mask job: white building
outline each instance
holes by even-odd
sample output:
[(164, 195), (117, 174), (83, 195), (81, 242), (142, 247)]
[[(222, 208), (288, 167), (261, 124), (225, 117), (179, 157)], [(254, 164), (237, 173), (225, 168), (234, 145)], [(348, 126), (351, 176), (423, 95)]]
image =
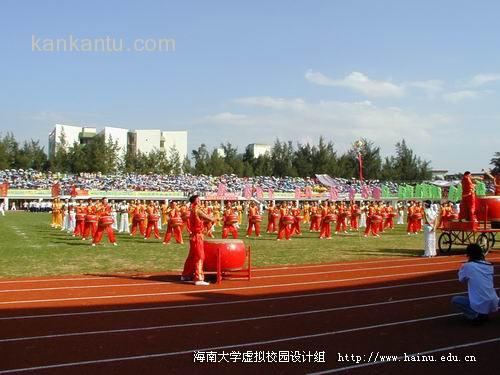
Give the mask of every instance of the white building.
[(103, 135), (106, 142), (110, 139), (118, 144), (119, 148), (119, 155), (122, 159), (128, 150), (135, 153), (140, 152), (144, 154), (148, 154), (153, 151), (165, 151), (169, 156), (170, 150), (174, 147), (178, 151), (181, 162), (187, 155), (187, 131), (142, 130), (142, 129), (131, 131), (127, 129), (107, 126), (98, 133), (95, 127), (84, 127), (56, 124), (49, 136), (49, 157), (55, 154), (58, 144), (60, 144), (61, 135), (64, 134), (65, 141), (67, 148), (71, 147), (75, 142), (79, 144), (87, 144), (96, 134)]
[(175, 148), (179, 155), (181, 162), (186, 157), (188, 152), (187, 149), (187, 131), (162, 131), (162, 138), (160, 144), (160, 149), (165, 151), (169, 155), (171, 149)]
[(118, 152), (119, 158), (124, 158), (127, 151), (128, 137), (129, 130), (128, 129), (112, 127), (104, 127), (104, 129), (98, 133), (104, 136), (106, 143), (110, 138), (112, 142), (116, 142), (119, 148)]
[(53, 129), (49, 135), (49, 144), (48, 149), (49, 153), (49, 157), (55, 155), (56, 150), (59, 145), (61, 141), (61, 137), (64, 136), (65, 145), (67, 149), (72, 146), (75, 142), (79, 144), (80, 142), (80, 134), (82, 131), (82, 127), (60, 124), (56, 124)]
[(254, 158), (258, 158), (259, 156), (264, 155), (267, 153), (271, 154), (271, 149), (272, 149), (271, 145), (263, 144), (259, 144), (255, 143), (253, 144), (249, 144), (248, 147), (250, 147), (251, 150)]

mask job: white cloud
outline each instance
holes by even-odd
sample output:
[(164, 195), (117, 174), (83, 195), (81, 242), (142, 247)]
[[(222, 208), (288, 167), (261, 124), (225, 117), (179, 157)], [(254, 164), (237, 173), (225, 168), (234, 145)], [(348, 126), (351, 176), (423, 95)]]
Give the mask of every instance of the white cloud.
[(247, 115), (238, 114), (234, 114), (230, 112), (225, 112), (214, 115), (211, 115), (205, 116), (204, 120), (205, 120), (211, 123), (224, 124), (239, 124), (243, 122), (247, 119)]
[(462, 90), (446, 94), (442, 97), (447, 101), (455, 104), (467, 99), (473, 99), (477, 98), (480, 94), (480, 92), (471, 90)]
[[(369, 101), (354, 102), (326, 101), (309, 102), (299, 98), (286, 99), (264, 96), (258, 97), (237, 98), (231, 102), (246, 108), (245, 126), (238, 131), (238, 136), (251, 140), (257, 136), (271, 143), (277, 137), (283, 140), (293, 140), (301, 142), (312, 139), (316, 141), (321, 135), (333, 140), (340, 150), (346, 150), (355, 138), (364, 137), (375, 142), (388, 152), (392, 152), (396, 142), (402, 138), (418, 143), (422, 152), (428, 147), (430, 139), (441, 132), (446, 133), (446, 125), (452, 123), (453, 119), (447, 115), (438, 113), (423, 115), (397, 107), (380, 107)], [(207, 116), (213, 124), (227, 125), (226, 116), (219, 115)]]
[(411, 82), (405, 86), (419, 89), (427, 93), (428, 96), (434, 97), (435, 95), (443, 90), (444, 82), (440, 80), (428, 80), (424, 81), (417, 81)]
[(500, 74), (477, 74), (468, 82), (468, 86), (477, 87), (490, 83), (498, 81), (500, 81)]
[(389, 81), (377, 81), (371, 79), (362, 73), (358, 72), (353, 72), (340, 80), (336, 80), (328, 77), (319, 72), (313, 72), (312, 70), (308, 70), (305, 75), (305, 78), (312, 83), (324, 86), (345, 87), (363, 94), (369, 97), (401, 97), (405, 95), (405, 91), (403, 86), (399, 86)]

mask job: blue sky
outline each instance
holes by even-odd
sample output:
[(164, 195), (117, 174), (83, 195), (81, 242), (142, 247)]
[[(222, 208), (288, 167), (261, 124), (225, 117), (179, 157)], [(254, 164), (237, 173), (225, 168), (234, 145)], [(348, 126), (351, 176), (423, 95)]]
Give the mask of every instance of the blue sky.
[[(334, 142), (338, 150), (345, 151), (355, 139), (365, 136), (381, 146), (383, 155), (392, 153), (396, 142), (402, 138), (422, 157), (432, 161), (432, 167), (451, 171), (478, 170), (488, 166), (493, 153), (500, 150), (500, 105), (500, 28), (498, 20), (500, 1), (256, 1), (248, 2), (222, 1), (148, 1), (134, 2), (112, 1), (6, 1), (0, 4), (0, 132), (12, 131), (20, 139), (40, 139), (45, 145), (49, 131), (56, 122), (101, 127), (106, 125), (140, 129), (188, 130), (190, 150), (203, 142), (211, 147), (227, 141), (242, 147), (251, 142), (271, 143), (277, 138), (299, 142), (316, 142), (320, 135)], [(121, 38), (127, 46), (137, 39), (175, 39), (175, 52), (40, 52), (32, 49), (32, 39), (67, 38), (71, 35), (77, 39)]]

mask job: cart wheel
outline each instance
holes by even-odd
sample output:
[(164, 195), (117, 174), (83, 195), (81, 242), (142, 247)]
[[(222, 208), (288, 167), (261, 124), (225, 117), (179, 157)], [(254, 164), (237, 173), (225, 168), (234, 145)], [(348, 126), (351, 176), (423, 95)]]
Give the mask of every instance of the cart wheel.
[(494, 232), (489, 232), (488, 235), (489, 243), (489, 247), (490, 249), (494, 248), (496, 241), (496, 237)]
[(488, 238), (488, 235), (484, 233), (483, 233), (479, 235), (476, 241), (477, 244), (482, 248), (484, 256), (485, 255), (487, 254), (489, 250), (489, 246), (490, 242)]
[(452, 244), (451, 235), (446, 232), (442, 232), (438, 240), (438, 246), (440, 253), (441, 253), (445, 254), (450, 252)]

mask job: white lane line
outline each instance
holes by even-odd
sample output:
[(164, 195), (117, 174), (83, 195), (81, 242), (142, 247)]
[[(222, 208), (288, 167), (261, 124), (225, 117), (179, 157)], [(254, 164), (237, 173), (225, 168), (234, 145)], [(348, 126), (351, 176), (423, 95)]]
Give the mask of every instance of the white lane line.
[(170, 284), (174, 284), (173, 282), (169, 282), (165, 281), (166, 282), (154, 282), (138, 283), (116, 284), (91, 285), (89, 286), (76, 286), (41, 288), (20, 289), (4, 290), (0, 290), (0, 293), (19, 292), (46, 291), (57, 290), (82, 289), (103, 288), (113, 287), (112, 288), (124, 287), (145, 286), (167, 285)]
[(301, 294), (289, 296), (247, 299), (234, 301), (225, 301), (210, 303), (200, 303), (166, 306), (143, 308), (100, 310), (82, 312), (70, 313), (44, 314), (40, 315), (25, 315), (0, 318), (0, 321), (23, 319), (48, 318), (59, 317), (78, 316), (107, 314), (152, 311), (176, 309), (199, 307), (205, 307), (229, 305), (250, 303), (282, 300), (313, 297), (353, 293), (394, 289), (406, 287), (419, 286), (453, 282), (457, 282), (456, 278), (444, 280), (394, 285), (390, 286), (366, 288), (341, 290), (328, 292)]
[[(431, 264), (425, 264), (403, 265), (378, 267), (364, 268), (348, 270), (336, 270), (317, 272), (311, 272), (292, 274), (284, 274), (260, 276), (255, 276), (251, 279), (263, 279), (283, 277), (290, 277), (327, 274), (342, 273), (358, 271), (363, 271), (378, 270), (411, 267), (417, 267), (433, 265), (449, 264), (462, 263), (462, 261), (451, 261), (447, 262), (442, 262)], [(164, 282), (130, 283), (122, 284), (109, 284), (85, 286), (73, 286), (55, 287), (39, 288), (17, 289), (0, 290), (0, 293), (19, 292), (47, 291), (54, 290), (78, 289), (95, 288), (118, 287), (150, 286), (174, 284), (175, 283), (166, 281)], [(500, 267), (500, 265), (496, 265), (495, 267)], [(452, 272), (454, 269), (450, 269)]]
[(363, 308), (368, 308), (403, 303), (448, 297), (460, 294), (462, 293), (450, 293), (444, 294), (396, 300), (372, 303), (337, 307), (303, 311), (291, 313), (286, 313), (270, 315), (252, 316), (241, 318), (212, 321), (207, 321), (187, 323), (131, 328), (114, 329), (110, 330), (90, 331), (74, 332), (70, 333), (56, 334), (10, 338), (6, 338), (0, 339), (0, 343), (4, 343), (34, 340), (49, 339), (80, 336), (103, 335), (107, 334), (139, 332), (177, 328), (194, 327), (219, 324), (226, 324), (242, 322), (285, 318), (331, 312)]
[[(382, 260), (362, 262), (329, 263), (325, 264), (310, 265), (304, 266), (287, 266), (271, 268), (253, 268), (252, 273), (264, 271), (273, 271), (297, 269), (320, 268), (334, 266), (340, 266), (361, 265), (365, 264), (394, 262), (415, 261), (411, 264), (407, 264), (410, 266), (417, 265), (417, 263), (425, 262), (432, 265), (449, 263), (451, 262), (437, 262), (429, 263), (429, 259), (419, 257), (414, 259), (413, 258), (395, 259), (388, 258), (387, 260)], [(121, 276), (84, 277), (68, 278), (52, 278), (44, 279), (22, 280), (8, 280), (0, 281), (0, 284), (25, 283), (51, 282), (68, 281), (83, 281), (92, 280), (119, 279), (128, 276), (125, 275)], [(495, 261), (500, 260), (500, 258), (487, 258), (488, 261)], [(358, 268), (350, 271), (370, 269), (371, 268)], [(460, 256), (452, 256), (447, 258), (456, 258)], [(459, 258), (463, 258), (462, 262), (466, 262), (464, 256)], [(165, 274), (158, 274), (154, 276), (161, 276)], [(181, 269), (172, 271), (183, 271)], [(144, 278), (144, 276), (139, 276), (139, 278)], [(258, 278), (257, 276), (252, 278)]]
[(308, 282), (302, 282), (279, 284), (252, 286), (228, 288), (208, 288), (210, 289), (201, 288), (196, 290), (192, 290), (169, 292), (133, 294), (119, 295), (111, 295), (84, 297), (60, 298), (51, 299), (4, 301), (0, 303), (0, 305), (25, 304), (55, 302), (93, 300), (131, 298), (150, 297), (172, 295), (201, 294), (214, 292), (219, 293), (225, 291), (235, 291), (260, 289), (279, 288), (294, 286), (316, 285), (323, 284), (332, 284), (351, 281), (357, 281), (377, 279), (383, 279), (395, 277), (413, 276), (420, 275), (428, 275), (437, 274), (450, 271), (448, 268), (444, 270), (423, 271), (417, 272), (372, 276), (318, 281)]
[[(95, 288), (118, 287), (158, 285), (174, 284), (171, 282), (148, 282), (146, 283), (137, 283), (115, 284), (109, 284), (86, 286), (72, 286), (40, 288), (15, 289), (0, 290), (0, 293), (19, 292), (47, 291), (54, 290), (79, 289)], [(378, 267), (351, 270), (337, 270), (318, 272), (311, 272), (295, 274), (283, 274), (252, 277), (254, 279), (262, 279), (284, 277), (290, 277), (327, 274), (352, 272), (355, 271), (364, 271), (377, 270), (410, 267), (406, 265), (400, 265), (396, 266)], [(452, 261), (453, 262), (443, 262), (439, 264), (449, 264), (460, 263)], [(421, 264), (413, 266), (428, 266), (425, 264)], [(450, 269), (451, 271), (455, 269)]]
[[(408, 357), (413, 357), (431, 354), (446, 351), (448, 351), (465, 348), (487, 344), (500, 342), (500, 337), (490, 339), (462, 344), (451, 346), (438, 348), (421, 352), (405, 355)], [(319, 375), (333, 373), (338, 372), (364, 367), (382, 364), (387, 364), (396, 363), (400, 362), (400, 360), (405, 358), (404, 354), (403, 356), (399, 356), (394, 360), (380, 361), (364, 363), (355, 365), (338, 368), (331, 369), (323, 371), (311, 373), (308, 375)]]
[[(403, 265), (365, 268), (355, 269), (336, 270), (317, 272), (300, 273), (296, 274), (281, 274), (275, 275), (257, 276), (253, 276), (252, 279), (262, 279), (283, 277), (290, 276), (297, 276), (316, 275), (327, 274), (340, 273), (362, 271), (379, 270), (401, 268), (415, 267), (419, 267), (438, 266), (448, 264), (465, 263), (462, 261), (448, 261), (450, 262), (429, 263), (425, 264)], [(450, 269), (451, 272), (456, 269)], [(498, 264), (497, 267), (500, 267)]]
[[(378, 260), (353, 262), (346, 261), (342, 263), (327, 263), (321, 264), (303, 265), (301, 266), (299, 265), (281, 266), (266, 268), (267, 267), (257, 268), (251, 271), (259, 272), (262, 271), (275, 271), (293, 269), (314, 268), (318, 268), (332, 266), (348, 266), (355, 265), (374, 264), (392, 262), (404, 262), (406, 261), (414, 263), (427, 262), (430, 260), (424, 257), (405, 257), (403, 258), (392, 258), (382, 259), (378, 258)], [(465, 255), (460, 256), (458, 255), (453, 255), (455, 256), (439, 257), (432, 260), (439, 264), (438, 260), (443, 258), (450, 259), (454, 259), (459, 258), (465, 260)]]
[(34, 283), (38, 282), (67, 281), (80, 281), (95, 280), (110, 279), (114, 279), (117, 277), (102, 276), (104, 277), (92, 277), (70, 278), (58, 278), (46, 279), (24, 280), (16, 280), (0, 281), (0, 284), (19, 283)]
[(151, 354), (134, 356), (100, 359), (85, 361), (64, 363), (40, 366), (12, 369), (0, 370), (0, 374), (5, 374), (19, 372), (34, 371), (48, 369), (70, 367), (97, 364), (119, 362), (135, 360), (170, 357), (174, 356), (192, 354), (197, 351), (210, 351), (230, 349), (257, 346), (293, 341), (318, 338), (340, 334), (356, 332), (386, 327), (402, 325), (447, 318), (460, 315), (460, 313), (448, 314), (388, 323), (359, 327), (348, 329), (300, 336), (286, 337), (277, 339), (238, 344), (234, 344), (214, 347), (202, 348), (195, 348), (181, 351)]

